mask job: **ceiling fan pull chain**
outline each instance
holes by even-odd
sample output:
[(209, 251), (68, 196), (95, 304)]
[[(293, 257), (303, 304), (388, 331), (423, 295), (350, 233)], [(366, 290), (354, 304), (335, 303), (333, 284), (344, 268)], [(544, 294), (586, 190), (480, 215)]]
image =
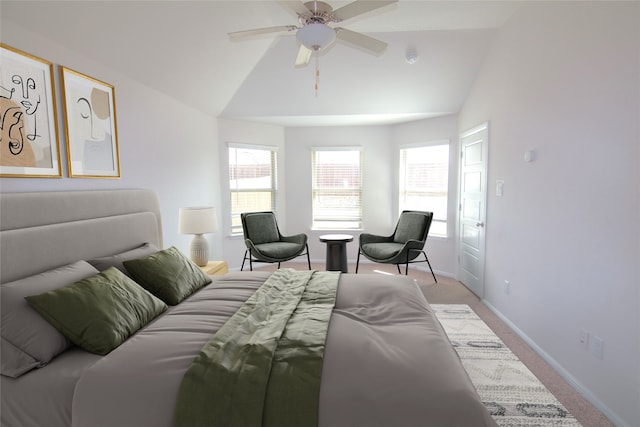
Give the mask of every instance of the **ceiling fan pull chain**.
[(320, 71), (319, 68), (319, 56), (316, 51), (315, 60), (316, 69), (315, 72), (315, 81), (314, 90), (316, 98), (318, 96), (319, 82)]

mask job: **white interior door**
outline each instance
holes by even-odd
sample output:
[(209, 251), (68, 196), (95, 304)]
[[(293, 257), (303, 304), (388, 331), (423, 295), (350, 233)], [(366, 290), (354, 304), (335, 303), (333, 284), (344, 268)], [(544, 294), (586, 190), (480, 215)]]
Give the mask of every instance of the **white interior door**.
[(459, 253), (459, 280), (481, 299), (483, 295), (484, 283), (485, 241), (486, 234), (485, 227), (487, 188), (488, 129), (488, 122), (460, 135), (461, 159), (460, 178)]

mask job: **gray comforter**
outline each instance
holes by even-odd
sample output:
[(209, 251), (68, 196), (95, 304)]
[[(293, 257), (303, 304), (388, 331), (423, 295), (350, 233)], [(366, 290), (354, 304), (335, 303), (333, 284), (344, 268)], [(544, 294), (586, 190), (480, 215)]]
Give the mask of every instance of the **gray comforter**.
[[(338, 289), (336, 306), (330, 320), (323, 366), (319, 406), (319, 425), (325, 427), (352, 426), (491, 426), (496, 425), (482, 403), (434, 314), (416, 284), (406, 277), (396, 276), (392, 279), (382, 275), (352, 275), (342, 274)], [(72, 408), (73, 427), (162, 427), (171, 425), (178, 390), (183, 376), (200, 348), (268, 277), (268, 273), (246, 272), (224, 276), (169, 311), (84, 372), (76, 385)]]

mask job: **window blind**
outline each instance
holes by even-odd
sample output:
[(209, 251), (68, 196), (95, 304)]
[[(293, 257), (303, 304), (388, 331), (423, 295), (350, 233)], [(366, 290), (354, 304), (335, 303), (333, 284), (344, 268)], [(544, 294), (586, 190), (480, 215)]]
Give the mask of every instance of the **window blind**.
[(276, 150), (271, 148), (259, 148), (229, 145), (229, 183), (231, 203), (231, 234), (242, 234), (240, 214), (244, 212), (267, 211), (276, 211), (276, 177), (277, 173), (276, 162)]
[(400, 210), (414, 210), (431, 211), (434, 215), (430, 233), (431, 235), (447, 236), (448, 196), (449, 150), (448, 142), (444, 144), (428, 145), (400, 149), (400, 175), (399, 202)]
[(314, 149), (312, 156), (313, 184), (313, 227), (317, 229), (356, 229), (361, 228), (362, 222), (362, 154), (360, 149), (344, 149), (338, 150)]

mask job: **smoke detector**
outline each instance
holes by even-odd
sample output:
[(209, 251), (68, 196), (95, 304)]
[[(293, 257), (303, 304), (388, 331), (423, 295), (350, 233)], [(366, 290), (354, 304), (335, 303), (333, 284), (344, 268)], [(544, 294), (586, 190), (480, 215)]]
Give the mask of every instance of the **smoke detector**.
[(416, 63), (418, 60), (418, 56), (417, 52), (415, 48), (408, 48), (406, 54), (405, 58), (407, 63), (412, 65)]

